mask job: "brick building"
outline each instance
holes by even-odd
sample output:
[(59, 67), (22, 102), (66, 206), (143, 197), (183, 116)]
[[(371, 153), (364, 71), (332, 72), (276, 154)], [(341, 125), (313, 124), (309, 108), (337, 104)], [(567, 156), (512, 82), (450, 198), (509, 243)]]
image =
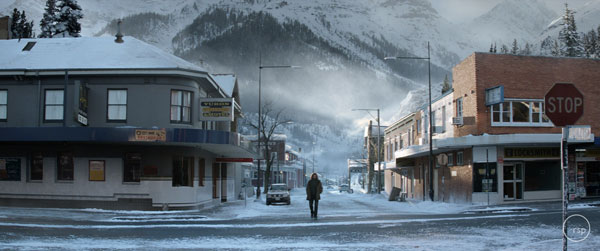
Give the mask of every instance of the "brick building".
[[(561, 199), (560, 145), (561, 128), (554, 126), (545, 115), (544, 95), (556, 83), (573, 83), (584, 95), (584, 114), (576, 125), (591, 125), (591, 132), (598, 135), (600, 127), (597, 119), (600, 114), (598, 99), (593, 98), (600, 94), (597, 82), (600, 77), (600, 61), (591, 59), (505, 55), (482, 53), (475, 53), (453, 68), (453, 92), (433, 102), (434, 130), (433, 148), (437, 165), (433, 170), (434, 200), (453, 202), (487, 202), (495, 204), (518, 201)], [(573, 184), (570, 192), (580, 197), (600, 196), (600, 164), (596, 159), (600, 156), (596, 148), (600, 141), (591, 139), (585, 144), (576, 145), (577, 151), (570, 154), (574, 160), (569, 179)], [(428, 182), (427, 158), (429, 147), (427, 143), (427, 123), (420, 122), (422, 131), (410, 145), (393, 152), (396, 165), (388, 166), (386, 181), (390, 180), (393, 173), (419, 184)], [(486, 90), (498, 86), (504, 89), (504, 102), (486, 106)], [(420, 198), (429, 186), (417, 186), (414, 191), (407, 190), (409, 197)], [(420, 115), (427, 121), (427, 107), (414, 113)]]

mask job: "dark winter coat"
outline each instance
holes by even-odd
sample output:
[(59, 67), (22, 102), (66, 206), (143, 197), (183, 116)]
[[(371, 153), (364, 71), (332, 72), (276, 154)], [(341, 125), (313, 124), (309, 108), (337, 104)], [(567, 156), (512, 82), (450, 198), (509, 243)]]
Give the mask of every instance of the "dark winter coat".
[(308, 200), (320, 200), (320, 194), (322, 193), (323, 189), (322, 185), (320, 180), (316, 179), (313, 179), (309, 180), (306, 186), (307, 201)]

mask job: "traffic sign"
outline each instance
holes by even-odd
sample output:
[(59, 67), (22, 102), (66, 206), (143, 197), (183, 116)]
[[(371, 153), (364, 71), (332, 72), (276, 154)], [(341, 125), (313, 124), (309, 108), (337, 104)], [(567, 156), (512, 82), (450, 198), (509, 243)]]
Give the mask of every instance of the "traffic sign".
[(584, 108), (583, 94), (572, 84), (568, 83), (556, 83), (545, 95), (546, 114), (555, 126), (564, 127), (562, 126), (572, 125), (583, 115)]

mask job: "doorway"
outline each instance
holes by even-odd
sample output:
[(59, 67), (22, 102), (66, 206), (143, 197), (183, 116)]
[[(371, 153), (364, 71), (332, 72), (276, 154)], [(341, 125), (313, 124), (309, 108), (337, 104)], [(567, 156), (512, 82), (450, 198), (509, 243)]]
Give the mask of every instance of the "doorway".
[(227, 200), (227, 164), (223, 163), (220, 165), (221, 177), (221, 202), (226, 202)]
[(523, 200), (523, 163), (505, 163), (503, 169), (503, 174), (504, 200)]

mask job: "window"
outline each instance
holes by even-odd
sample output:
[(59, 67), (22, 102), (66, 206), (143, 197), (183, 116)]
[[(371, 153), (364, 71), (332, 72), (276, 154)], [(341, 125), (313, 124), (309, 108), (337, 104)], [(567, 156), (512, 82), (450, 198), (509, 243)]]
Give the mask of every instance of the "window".
[(204, 158), (200, 158), (199, 161), (199, 186), (204, 186), (205, 172), (205, 168), (206, 162)]
[(463, 102), (462, 97), (456, 100), (456, 116), (459, 117), (463, 117)]
[(191, 103), (192, 93), (188, 91), (176, 90), (171, 90), (171, 100), (170, 119), (172, 123), (191, 123), (191, 108), (192, 104)]
[(59, 153), (58, 155), (57, 176), (57, 180), (73, 181), (74, 177), (74, 168), (73, 157), (72, 153)]
[(7, 119), (7, 95), (8, 91), (6, 90), (0, 90), (0, 121), (6, 121)]
[(530, 162), (525, 162), (525, 180), (524, 187), (525, 191), (536, 191), (557, 190), (561, 190), (561, 175), (562, 175), (559, 161), (534, 161)]
[(125, 122), (127, 118), (127, 90), (121, 89), (108, 89), (107, 94), (108, 98), (107, 105), (107, 120), (113, 122)]
[(463, 152), (457, 152), (456, 157), (456, 165), (459, 166), (463, 165), (464, 162), (463, 157)]
[(441, 109), (442, 116), (442, 120), (441, 131), (443, 134), (446, 130), (446, 106), (442, 106), (442, 111)]
[(474, 163), (473, 180), (473, 192), (487, 192), (484, 188), (484, 179), (488, 180), (491, 179), (491, 189), (489, 192), (497, 192), (498, 185), (497, 180), (496, 163)]
[(448, 158), (448, 164), (446, 165), (450, 166), (453, 166), (454, 164), (454, 162), (453, 153), (449, 153), (447, 154)]
[(123, 182), (140, 182), (141, 170), (141, 154), (137, 153), (128, 153), (130, 154), (126, 154), (124, 162), (123, 177)]
[(420, 132), (421, 120), (416, 120), (416, 133), (419, 134)]
[(0, 158), (0, 181), (20, 181), (21, 179), (21, 159), (19, 158)]
[(492, 120), (492, 126), (553, 126), (545, 114), (545, 109), (543, 100), (509, 100), (503, 103), (491, 106)]
[(436, 116), (436, 111), (432, 111), (431, 114), (431, 121), (432, 129), (432, 133), (438, 133), (439, 128), (437, 131), (436, 128), (436, 123), (437, 125)]
[(29, 175), (29, 180), (32, 181), (39, 181), (43, 180), (43, 155), (40, 153), (33, 153), (31, 159)]
[(175, 187), (184, 186), (188, 186), (193, 187), (193, 179), (194, 175), (193, 171), (194, 165), (194, 157), (175, 156), (173, 159), (173, 169), (172, 186)]
[(64, 96), (64, 92), (61, 88), (60, 90), (45, 90), (45, 96), (44, 119), (46, 121), (62, 121), (64, 116), (63, 115), (64, 110), (63, 103)]

